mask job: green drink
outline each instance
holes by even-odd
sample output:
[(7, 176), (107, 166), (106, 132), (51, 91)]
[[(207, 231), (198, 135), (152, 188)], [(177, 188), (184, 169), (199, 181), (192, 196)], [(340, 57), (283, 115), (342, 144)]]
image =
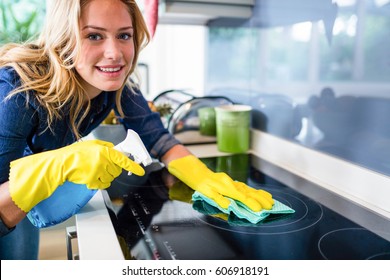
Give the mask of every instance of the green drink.
[(215, 136), (216, 134), (216, 116), (214, 107), (204, 107), (199, 109), (198, 110), (198, 114), (200, 122), (200, 134), (205, 135), (211, 136)]
[(250, 125), (251, 107), (244, 105), (226, 105), (226, 106), (215, 107), (216, 112), (217, 132), (217, 145), (219, 150), (223, 152), (238, 153), (242, 153), (246, 152), (249, 148), (250, 140)]

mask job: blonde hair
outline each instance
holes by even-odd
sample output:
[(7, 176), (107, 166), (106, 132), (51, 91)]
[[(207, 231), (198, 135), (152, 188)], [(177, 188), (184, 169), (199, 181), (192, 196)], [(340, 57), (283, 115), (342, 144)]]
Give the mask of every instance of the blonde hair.
[[(21, 86), (12, 91), (9, 97), (21, 92), (26, 92), (28, 101), (29, 96), (27, 92), (31, 91), (39, 102), (47, 111), (48, 130), (55, 120), (62, 118), (62, 108), (69, 103), (71, 128), (77, 139), (81, 137), (77, 128), (90, 110), (90, 101), (80, 83), (80, 78), (74, 68), (80, 52), (81, 44), (79, 29), (79, 20), (82, 8), (89, 2), (94, 0), (52, 0), (48, 9), (44, 26), (38, 38), (21, 44), (9, 43), (0, 48), (0, 67), (12, 66), (21, 78)], [(131, 89), (133, 85), (129, 77), (134, 72), (140, 51), (148, 44), (150, 37), (141, 12), (138, 7), (135, 0), (119, 0), (126, 5), (133, 22), (134, 34), (134, 54), (133, 63), (127, 77), (126, 82), (116, 93), (116, 105), (121, 116), (123, 113), (120, 102), (122, 91), (126, 85)], [(80, 116), (86, 103), (86, 111)]]

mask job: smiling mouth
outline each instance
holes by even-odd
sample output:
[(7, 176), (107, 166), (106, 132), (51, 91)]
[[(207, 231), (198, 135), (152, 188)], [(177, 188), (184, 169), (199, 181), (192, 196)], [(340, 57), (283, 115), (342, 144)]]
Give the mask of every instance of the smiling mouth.
[(99, 70), (106, 73), (113, 73), (118, 72), (124, 67), (95, 67)]

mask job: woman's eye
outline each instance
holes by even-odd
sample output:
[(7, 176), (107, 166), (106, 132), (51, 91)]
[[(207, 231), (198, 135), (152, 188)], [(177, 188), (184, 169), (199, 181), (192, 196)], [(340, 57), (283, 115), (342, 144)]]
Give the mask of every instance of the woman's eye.
[(87, 37), (88, 39), (94, 41), (101, 40), (102, 38), (102, 36), (98, 34), (89, 34)]
[(128, 33), (124, 33), (119, 35), (119, 39), (126, 40), (128, 40), (132, 38), (132, 34)]

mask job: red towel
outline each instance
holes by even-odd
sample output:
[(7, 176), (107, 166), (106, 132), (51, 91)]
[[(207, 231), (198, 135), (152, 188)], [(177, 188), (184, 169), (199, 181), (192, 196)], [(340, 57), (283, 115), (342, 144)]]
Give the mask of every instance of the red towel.
[(144, 0), (145, 14), (146, 23), (150, 34), (152, 39), (155, 33), (158, 20), (158, 0)]

